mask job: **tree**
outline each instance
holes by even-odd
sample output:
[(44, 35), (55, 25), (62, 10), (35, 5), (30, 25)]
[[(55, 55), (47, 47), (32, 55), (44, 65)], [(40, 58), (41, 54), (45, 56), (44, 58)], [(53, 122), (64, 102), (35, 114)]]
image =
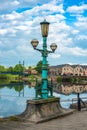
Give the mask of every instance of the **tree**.
[(24, 89), (24, 85), (20, 85), (18, 86), (14, 86), (15, 91), (20, 92)]
[(20, 64), (16, 64), (14, 68), (14, 71), (17, 72), (23, 72), (23, 66)]
[(41, 74), (42, 70), (42, 61), (39, 61), (36, 66), (36, 68), (35, 68), (38, 73)]
[(6, 68), (5, 67), (0, 65), (0, 71), (6, 71)]
[[(36, 70), (40, 75), (42, 72), (42, 61), (40, 60), (37, 64), (35, 70), (36, 68)], [(47, 68), (49, 65), (47, 61), (47, 63)]]
[(57, 83), (62, 83), (62, 79), (61, 76), (58, 76), (57, 79)]
[(13, 67), (10, 66), (7, 70), (7, 71), (12, 72), (13, 72)]

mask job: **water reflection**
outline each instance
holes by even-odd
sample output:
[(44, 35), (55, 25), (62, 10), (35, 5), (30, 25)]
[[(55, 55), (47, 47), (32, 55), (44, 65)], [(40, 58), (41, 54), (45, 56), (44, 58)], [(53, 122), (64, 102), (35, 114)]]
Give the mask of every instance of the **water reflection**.
[(33, 99), (35, 96), (35, 90), (32, 86), (31, 89), (28, 85), (22, 84), (10, 84), (8, 85), (0, 85), (0, 117), (5, 117), (17, 114), (19, 114), (25, 110), (26, 106), (26, 100), (31, 99)]
[[(6, 84), (0, 85), (0, 117), (7, 117), (13, 115), (19, 114), (23, 112), (26, 108), (26, 100), (32, 99), (35, 98), (35, 91), (34, 87), (30, 87), (30, 85), (22, 83), (17, 83), (15, 84)], [(86, 97), (87, 94), (86, 93), (81, 93), (86, 91), (87, 91), (87, 85), (83, 85), (83, 87), (79, 85), (80, 86), (75, 85), (71, 85), (67, 84), (68, 85), (61, 85), (61, 87), (59, 86), (54, 87), (54, 91), (56, 91), (52, 94), (57, 97), (60, 97), (60, 99), (62, 107), (69, 108), (69, 107), (72, 102), (73, 97), (74, 99), (77, 98), (77, 94), (76, 96), (75, 92), (73, 94), (73, 90), (75, 91), (77, 88), (80, 88), (81, 92), (80, 97), (83, 98), (81, 97)], [(68, 99), (71, 101), (65, 102), (61, 102), (64, 100), (68, 100)], [(83, 88), (83, 92), (82, 90), (81, 88)], [(62, 91), (62, 95), (61, 93)], [(57, 94), (58, 93), (60, 94)]]
[(60, 102), (62, 106), (62, 107), (69, 108), (70, 106), (70, 104), (75, 103), (79, 102), (78, 101), (78, 95), (79, 93), (79, 97), (81, 101), (87, 101), (87, 84), (66, 84), (68, 83), (59, 85), (58, 84), (54, 86), (54, 91), (58, 93), (60, 93)]
[[(76, 94), (72, 94), (68, 95), (60, 94), (60, 102), (62, 107), (66, 108), (70, 108), (70, 105), (73, 103), (77, 103), (77, 95)], [(87, 93), (82, 93), (81, 92), (80, 97), (83, 101), (87, 101)]]
[(87, 92), (87, 84), (63, 84), (61, 85), (56, 87), (54, 90), (55, 91), (59, 93), (66, 94), (64, 95), (69, 95), (73, 93), (80, 93)]

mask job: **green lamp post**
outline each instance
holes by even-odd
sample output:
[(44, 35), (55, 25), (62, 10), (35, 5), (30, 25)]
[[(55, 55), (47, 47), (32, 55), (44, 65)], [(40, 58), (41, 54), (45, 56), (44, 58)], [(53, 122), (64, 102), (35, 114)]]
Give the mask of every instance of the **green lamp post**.
[[(41, 92), (41, 96), (40, 94), (41, 97), (39, 98), (47, 99), (49, 97), (48, 84), (48, 71), (47, 58), (49, 53), (52, 53), (56, 50), (57, 46), (55, 43), (52, 43), (50, 46), (50, 47), (52, 50), (53, 51), (48, 51), (47, 48), (47, 38), (49, 29), (49, 25), (50, 23), (45, 20), (44, 21), (40, 23), (41, 27), (41, 29), (43, 40), (43, 49), (38, 49), (36, 48), (39, 43), (40, 42), (36, 39), (33, 39), (31, 42), (32, 45), (34, 49), (40, 52), (41, 52), (42, 56), (42, 77)], [(36, 98), (38, 98), (37, 96)]]

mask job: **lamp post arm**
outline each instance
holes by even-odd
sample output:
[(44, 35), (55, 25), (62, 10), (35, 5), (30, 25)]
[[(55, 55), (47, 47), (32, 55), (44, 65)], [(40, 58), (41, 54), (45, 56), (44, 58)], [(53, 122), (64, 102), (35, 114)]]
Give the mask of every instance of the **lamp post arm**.
[(34, 50), (36, 50), (42, 53), (44, 51), (42, 49), (34, 48)]
[(48, 55), (50, 53), (55, 53), (52, 51), (47, 50)]
[(48, 55), (50, 53), (54, 53), (54, 51), (50, 51), (48, 50), (44, 51), (43, 49), (34, 48), (34, 50), (36, 50), (42, 53), (42, 54), (45, 53)]

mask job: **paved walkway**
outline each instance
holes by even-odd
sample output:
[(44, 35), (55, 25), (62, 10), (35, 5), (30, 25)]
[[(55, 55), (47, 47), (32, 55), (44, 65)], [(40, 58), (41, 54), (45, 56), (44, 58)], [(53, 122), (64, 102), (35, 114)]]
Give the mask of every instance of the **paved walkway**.
[(37, 124), (29, 123), (28, 121), (24, 122), (14, 121), (16, 122), (10, 121), (0, 122), (0, 130), (87, 130), (87, 110), (86, 110), (79, 112), (77, 111), (72, 114), (59, 118), (55, 119), (45, 122)]

